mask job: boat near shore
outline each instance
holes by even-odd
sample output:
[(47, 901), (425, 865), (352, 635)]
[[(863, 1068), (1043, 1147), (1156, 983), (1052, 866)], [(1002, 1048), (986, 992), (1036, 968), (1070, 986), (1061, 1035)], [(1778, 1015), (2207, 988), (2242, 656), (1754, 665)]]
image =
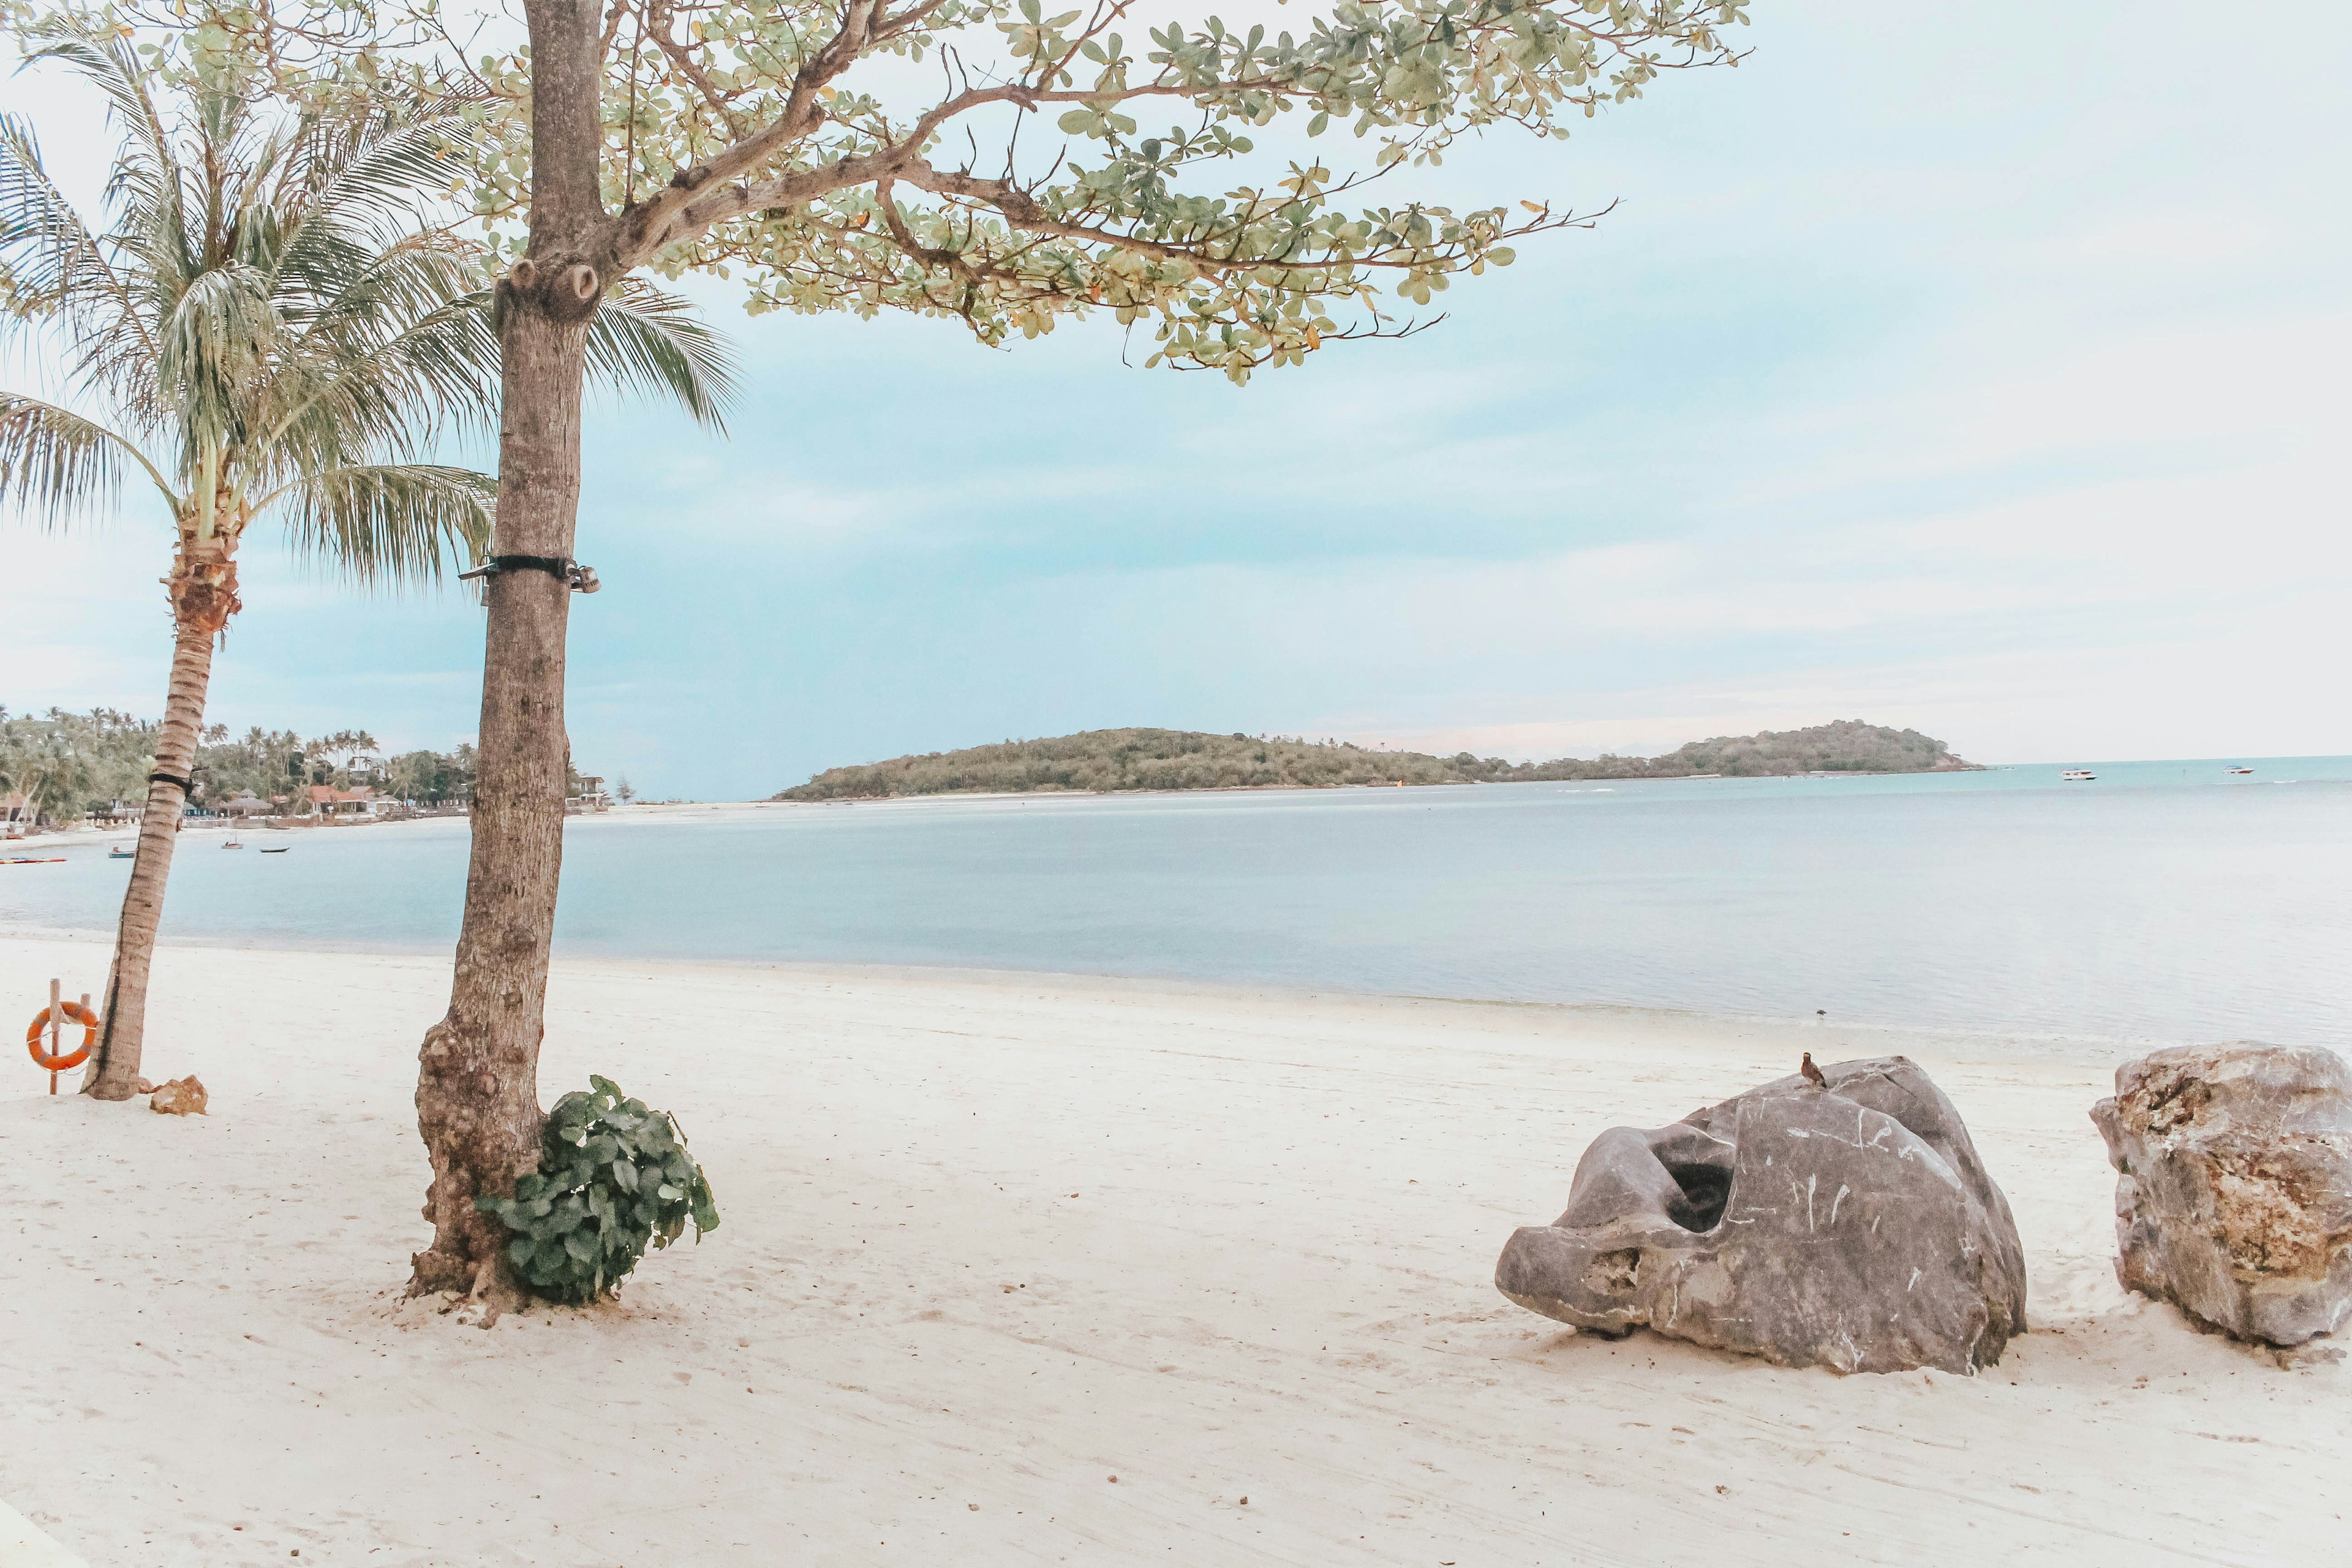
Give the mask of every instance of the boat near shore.
[(2067, 769), (2062, 771), (2059, 776), (2062, 782), (2089, 782), (2095, 780), (2096, 776), (2095, 773), (2086, 769)]

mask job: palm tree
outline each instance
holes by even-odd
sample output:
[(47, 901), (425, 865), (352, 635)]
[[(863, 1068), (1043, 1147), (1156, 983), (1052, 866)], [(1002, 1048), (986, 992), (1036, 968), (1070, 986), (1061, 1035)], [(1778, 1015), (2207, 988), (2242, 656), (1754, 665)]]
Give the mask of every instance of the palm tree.
[[(28, 125), (0, 115), (0, 329), (55, 328), (68, 390), (58, 402), (0, 391), (0, 499), (55, 526), (109, 507), (127, 473), (149, 481), (174, 528), (167, 589), (176, 636), (168, 695), (106, 995), (103, 1037), (84, 1092), (128, 1099), (139, 1079), (149, 972), (173, 851), (199, 738), (214, 650), (240, 604), (236, 552), (254, 524), (275, 521), (296, 550), (370, 587), (436, 581), (446, 557), (480, 557), (488, 547), (497, 483), (487, 475), (427, 459), (446, 439), (496, 429), (500, 354), (478, 252), (443, 205), (465, 167), (467, 106), (348, 92), (287, 107), (234, 51), (195, 49), (144, 59), (118, 34), (38, 39), (26, 56), (74, 68), (102, 89), (122, 137), (106, 192), (109, 227), (87, 225), (47, 174)], [(677, 298), (645, 289), (627, 299), (596, 342), (595, 364), (614, 383), (667, 393), (708, 422), (730, 387), (726, 351)]]
[(100, 770), (74, 717), (54, 710), (47, 720), (10, 720), (0, 708), (0, 795), (22, 795), (31, 806), (35, 821), (79, 811), (100, 785)]

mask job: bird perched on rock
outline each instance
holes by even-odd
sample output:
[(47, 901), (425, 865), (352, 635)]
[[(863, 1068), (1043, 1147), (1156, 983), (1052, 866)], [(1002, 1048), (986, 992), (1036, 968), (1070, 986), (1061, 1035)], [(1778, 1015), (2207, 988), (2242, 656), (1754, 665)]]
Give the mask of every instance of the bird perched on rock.
[(1818, 1089), (1827, 1089), (1826, 1080), (1821, 1070), (1814, 1063), (1809, 1051), (1803, 1053), (1800, 1069), (1801, 1076)]

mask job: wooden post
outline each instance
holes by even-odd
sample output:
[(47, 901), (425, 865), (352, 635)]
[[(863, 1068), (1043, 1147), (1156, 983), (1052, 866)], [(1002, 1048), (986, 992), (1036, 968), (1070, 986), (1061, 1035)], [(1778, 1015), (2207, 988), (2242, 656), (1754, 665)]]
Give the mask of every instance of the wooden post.
[[(47, 1054), (53, 1060), (60, 1055), (62, 1008), (60, 982), (53, 977), (49, 984), (48, 1026), (49, 1039)], [(54, 1097), (58, 1091), (58, 1071), (53, 1068), (49, 1074), (49, 1093)]]

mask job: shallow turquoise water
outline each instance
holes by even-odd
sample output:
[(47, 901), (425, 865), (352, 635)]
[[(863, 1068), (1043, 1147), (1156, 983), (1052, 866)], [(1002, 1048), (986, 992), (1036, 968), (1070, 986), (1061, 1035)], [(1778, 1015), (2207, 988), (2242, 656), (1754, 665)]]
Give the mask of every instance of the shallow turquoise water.
[[(576, 818), (569, 826), (558, 950), (577, 954), (912, 963), (1167, 976), (1476, 998), (1617, 1003), (1912, 1024), (2177, 1038), (2245, 1037), (2346, 1046), (2352, 1016), (2352, 758), (2260, 760), (2251, 779), (2227, 776), (2220, 761), (2097, 764), (2095, 784), (2060, 784), (2055, 766), (1901, 778), (1690, 781), (782, 807), (710, 820)], [(247, 837), (249, 844), (291, 843), (291, 854), (223, 853), (208, 833), (183, 839), (165, 930), (173, 941), (440, 951), (454, 942), (462, 899), (467, 825), (452, 823)], [(67, 865), (0, 867), (0, 926), (109, 929), (126, 870), (95, 846), (76, 846)]]

